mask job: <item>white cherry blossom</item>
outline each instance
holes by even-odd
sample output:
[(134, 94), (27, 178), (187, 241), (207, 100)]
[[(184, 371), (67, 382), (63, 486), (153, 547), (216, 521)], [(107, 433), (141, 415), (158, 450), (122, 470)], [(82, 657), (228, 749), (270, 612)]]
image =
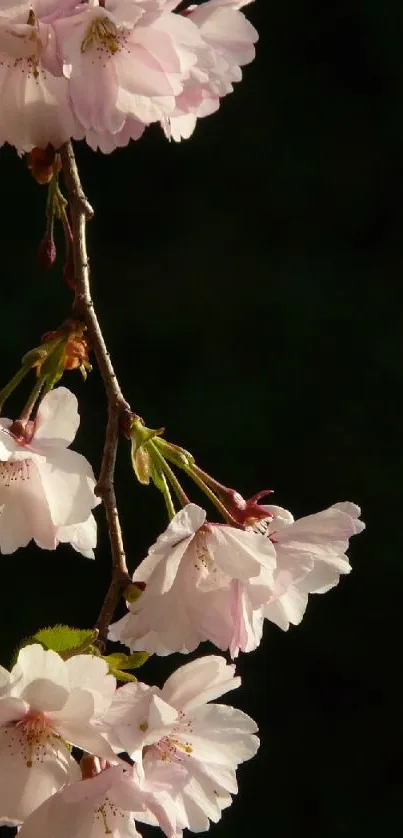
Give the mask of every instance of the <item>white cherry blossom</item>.
[(323, 511), (295, 520), (289, 511), (273, 505), (259, 507), (268, 514), (257, 526), (260, 531), (264, 531), (275, 547), (277, 567), (274, 574), (275, 594), (263, 608), (263, 615), (284, 630), (288, 630), (290, 623), (296, 625), (301, 621), (306, 609), (309, 593), (325, 593), (338, 584), (340, 575), (350, 573), (351, 567), (346, 553), (350, 537), (363, 531), (365, 524), (359, 519), (360, 508), (352, 502), (338, 503)]
[(107, 768), (92, 778), (82, 780), (62, 789), (45, 800), (26, 820), (20, 830), (21, 838), (87, 838), (105, 838), (106, 834), (116, 838), (135, 838), (139, 837), (131, 811), (143, 807), (139, 793), (121, 767)]
[[(174, 789), (173, 797), (179, 825), (195, 831), (203, 831), (209, 828), (209, 820), (218, 821), (224, 808), (230, 805), (237, 786), (235, 770), (238, 764), (252, 757), (257, 751), (259, 741), (255, 734), (257, 728), (255, 722), (243, 712), (227, 705), (211, 704), (213, 700), (240, 685), (240, 678), (235, 676), (235, 666), (227, 664), (224, 658), (217, 656), (205, 656), (181, 667), (169, 678), (161, 690), (138, 682), (125, 685), (118, 689), (104, 720), (107, 736), (117, 752), (126, 751), (136, 762), (150, 784), (155, 771), (164, 765), (168, 768), (180, 767), (185, 774), (185, 781)], [(149, 823), (156, 823), (148, 814), (139, 812), (136, 817)]]
[(53, 651), (44, 649), (38, 643), (24, 647), (19, 653), (17, 661), (10, 674), (5, 670), (0, 671), (0, 773), (2, 780), (0, 787), (0, 819), (20, 823), (40, 804), (63, 785), (81, 776), (77, 765), (65, 743), (70, 743), (105, 758), (113, 759), (113, 752), (100, 731), (99, 721), (108, 709), (115, 691), (116, 681), (109, 673), (107, 663), (100, 658), (89, 655), (78, 655), (65, 661)]
[(73, 110), (84, 130), (88, 142), (95, 146), (105, 147), (123, 145), (132, 136), (136, 139), (142, 134), (142, 126), (159, 120), (175, 110), (175, 97), (183, 91), (183, 79), (197, 59), (195, 49), (202, 41), (197, 28), (189, 20), (164, 9), (163, 4), (145, 4), (123, 0), (107, 0), (103, 5), (83, 3), (75, 8), (70, 15), (62, 15), (51, 23), (56, 35), (64, 75), (68, 79), (69, 95)]
[(62, 0), (32, 0), (24, 3), (1, 2), (0, 7), (0, 95), (1, 107), (0, 130), (0, 144), (8, 142), (20, 151), (29, 151), (35, 146), (45, 147), (50, 143), (57, 147), (72, 137), (79, 138), (84, 136), (71, 109), (68, 94), (68, 82), (55, 67), (55, 39), (51, 28), (44, 18), (68, 5)]
[(175, 651), (186, 653), (194, 650), (202, 640), (209, 640), (221, 649), (230, 649), (234, 656), (240, 649), (247, 651), (257, 646), (260, 639), (263, 619), (260, 613), (254, 612), (274, 596), (273, 573), (276, 567), (275, 548), (264, 535), (228, 526), (206, 523), (206, 512), (194, 504), (189, 504), (177, 514), (135, 571), (133, 581), (145, 582), (146, 588), (137, 602), (128, 605), (129, 613), (110, 627), (109, 637), (126, 644), (133, 650), (144, 650), (163, 655)]
[(74, 547), (85, 555), (91, 555), (96, 542), (96, 524), (90, 510), (100, 502), (94, 493), (95, 480), (92, 468), (84, 457), (68, 448), (76, 433), (79, 423), (79, 417), (76, 398), (67, 388), (59, 387), (48, 393), (40, 404), (35, 421), (31, 426), (28, 438), (15, 436), (11, 431), (12, 420), (0, 418), (0, 551), (9, 554), (28, 544), (32, 538), (42, 548), (53, 550), (59, 542), (71, 541)]
[(207, 2), (191, 5), (183, 12), (198, 29), (205, 46), (204, 50), (197, 50), (197, 63), (189, 71), (184, 81), (183, 91), (176, 99), (176, 109), (172, 115), (162, 120), (162, 126), (167, 137), (177, 141), (188, 138), (194, 130), (197, 118), (208, 116), (218, 109), (221, 98), (233, 91), (233, 83), (238, 82), (242, 79), (241, 67), (251, 62), (255, 56), (254, 44), (258, 39), (258, 32), (239, 10), (251, 0), (207, 0)]

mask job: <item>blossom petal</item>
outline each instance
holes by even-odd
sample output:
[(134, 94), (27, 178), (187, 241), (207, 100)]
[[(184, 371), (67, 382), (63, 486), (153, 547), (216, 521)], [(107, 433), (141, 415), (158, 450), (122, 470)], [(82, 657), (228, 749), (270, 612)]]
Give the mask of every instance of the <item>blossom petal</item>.
[(18, 824), (25, 820), (40, 804), (67, 782), (79, 779), (81, 771), (65, 746), (55, 739), (30, 747), (21, 739), (18, 727), (2, 727), (0, 731), (0, 773), (2, 780), (0, 786), (0, 813), (10, 821)]
[(244, 581), (259, 574), (262, 565), (269, 569), (274, 569), (276, 565), (276, 556), (274, 548), (269, 539), (257, 533), (228, 527), (209, 525), (207, 543), (213, 553), (215, 560), (221, 569), (230, 576)]
[(180, 667), (168, 678), (162, 690), (162, 698), (179, 709), (188, 712), (240, 686), (241, 680), (239, 676), (235, 676), (235, 666), (227, 664), (223, 657), (211, 655), (202, 657)]
[(92, 508), (99, 503), (99, 499), (94, 496), (95, 479), (92, 468), (88, 462), (82, 455), (68, 449), (53, 449), (51, 459), (38, 461), (38, 468), (42, 482), (53, 523), (57, 528), (87, 521)]
[(67, 447), (74, 439), (80, 422), (77, 398), (71, 391), (64, 387), (58, 387), (46, 394), (40, 403), (35, 420), (34, 441), (35, 448), (39, 450), (43, 447), (54, 446)]
[[(34, 699), (32, 703), (39, 710), (61, 709), (68, 697), (68, 677), (66, 664), (58, 654), (51, 650), (46, 650), (39, 644), (29, 644), (20, 650), (17, 661), (11, 672), (11, 682), (18, 691), (18, 695), (31, 704), (31, 696)], [(49, 696), (46, 695), (46, 684), (49, 684)], [(46, 706), (42, 707), (42, 701)]]
[(116, 679), (109, 672), (108, 663), (97, 656), (84, 654), (86, 655), (76, 655), (69, 659), (66, 663), (70, 687), (88, 691), (92, 695), (94, 702), (94, 710), (95, 714), (100, 716), (104, 715), (110, 704), (116, 688)]
[(290, 623), (297, 626), (301, 621), (304, 615), (308, 601), (308, 595), (301, 590), (302, 582), (298, 587), (290, 586), (286, 592), (278, 598), (273, 600), (265, 605), (262, 610), (265, 617), (275, 624), (284, 631), (288, 630)]

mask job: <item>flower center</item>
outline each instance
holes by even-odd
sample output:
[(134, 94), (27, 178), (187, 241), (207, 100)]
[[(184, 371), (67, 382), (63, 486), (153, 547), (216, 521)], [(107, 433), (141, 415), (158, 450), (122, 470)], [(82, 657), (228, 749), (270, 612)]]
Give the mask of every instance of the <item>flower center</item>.
[(114, 821), (118, 818), (124, 818), (126, 813), (119, 808), (106, 797), (103, 804), (95, 810), (94, 814), (96, 819), (101, 818), (105, 834), (110, 835), (116, 832), (118, 825)]
[(26, 763), (26, 767), (32, 767), (34, 760), (42, 763), (48, 750), (49, 740), (54, 739), (55, 735), (43, 712), (29, 711), (22, 719), (14, 724), (7, 727), (5, 732), (9, 739), (9, 747), (12, 754), (20, 752)]
[(159, 741), (150, 746), (154, 751), (155, 755), (160, 759), (164, 761), (175, 762), (183, 762), (185, 757), (190, 757), (193, 751), (191, 743), (185, 739), (187, 732), (192, 733), (193, 729), (190, 720), (186, 720), (185, 714), (180, 711), (180, 720), (179, 724), (175, 725), (172, 731), (171, 735), (162, 737)]
[(197, 534), (195, 540), (195, 553), (196, 561), (195, 566), (201, 573), (204, 576), (216, 571), (216, 567), (214, 558), (208, 547), (206, 533), (201, 530)]
[(215, 558), (213, 549), (210, 548), (208, 541), (208, 532), (201, 528), (196, 535), (189, 550), (188, 557), (188, 561), (186, 565), (186, 572), (190, 577), (192, 581), (192, 585), (196, 586), (200, 592), (213, 591), (223, 587), (227, 587), (229, 583), (229, 578), (221, 569), (217, 563)]
[(153, 747), (156, 751), (159, 758), (164, 761), (177, 762), (182, 762), (185, 755), (189, 757), (193, 750), (193, 749), (189, 742), (182, 742), (178, 739), (166, 736), (157, 742)]
[(116, 54), (120, 50), (121, 34), (115, 24), (108, 17), (101, 17), (92, 21), (82, 42), (81, 47), (81, 52), (84, 53), (94, 47), (99, 51), (103, 51), (104, 49), (112, 55)]
[(0, 488), (2, 487), (9, 488), (16, 485), (21, 481), (29, 480), (31, 476), (31, 471), (32, 461), (28, 459), (12, 461), (0, 461)]
[(268, 536), (268, 531), (269, 527), (273, 520), (272, 516), (267, 518), (262, 519), (253, 523), (253, 525), (247, 526), (247, 529), (263, 535)]

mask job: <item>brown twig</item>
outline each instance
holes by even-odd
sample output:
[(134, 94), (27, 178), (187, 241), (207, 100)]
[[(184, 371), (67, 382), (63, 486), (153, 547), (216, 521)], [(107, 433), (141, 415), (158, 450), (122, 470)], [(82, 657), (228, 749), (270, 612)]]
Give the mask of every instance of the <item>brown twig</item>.
[(108, 417), (100, 475), (95, 491), (102, 500), (105, 509), (112, 555), (112, 580), (101, 609), (96, 625), (99, 632), (98, 642), (102, 646), (105, 642), (108, 628), (124, 587), (131, 579), (128, 573), (121, 528), (114, 487), (114, 477), (119, 428), (129, 423), (132, 415), (130, 406), (124, 398), (109, 355), (91, 296), (89, 267), (86, 243), (86, 223), (93, 215), (93, 211), (83, 191), (71, 142), (67, 142), (61, 149), (61, 159), (68, 198), (72, 225), (75, 284), (75, 297), (73, 307), (73, 317), (83, 320), (104, 383), (108, 404)]

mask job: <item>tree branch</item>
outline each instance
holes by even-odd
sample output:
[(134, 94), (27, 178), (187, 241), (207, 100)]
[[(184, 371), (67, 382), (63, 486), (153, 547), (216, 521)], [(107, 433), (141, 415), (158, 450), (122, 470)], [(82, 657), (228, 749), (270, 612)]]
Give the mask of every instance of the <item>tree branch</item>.
[(89, 340), (104, 383), (108, 404), (108, 418), (100, 473), (95, 492), (102, 499), (107, 521), (112, 557), (112, 579), (95, 627), (99, 630), (99, 644), (104, 646), (108, 628), (124, 587), (131, 581), (127, 568), (125, 553), (114, 487), (114, 478), (119, 429), (128, 427), (132, 417), (130, 406), (124, 398), (109, 355), (91, 296), (89, 266), (86, 242), (86, 221), (93, 216), (93, 211), (83, 191), (72, 145), (69, 140), (61, 149), (62, 168), (67, 191), (72, 225), (75, 284), (75, 296), (72, 315), (85, 323)]

